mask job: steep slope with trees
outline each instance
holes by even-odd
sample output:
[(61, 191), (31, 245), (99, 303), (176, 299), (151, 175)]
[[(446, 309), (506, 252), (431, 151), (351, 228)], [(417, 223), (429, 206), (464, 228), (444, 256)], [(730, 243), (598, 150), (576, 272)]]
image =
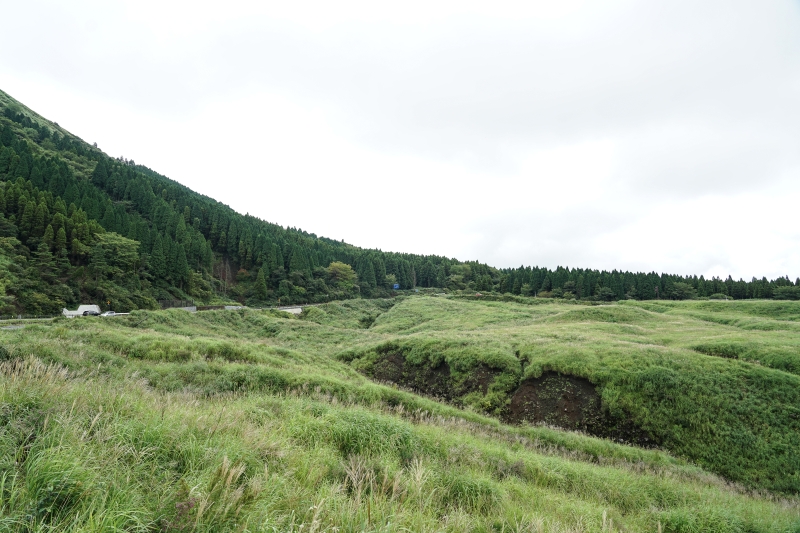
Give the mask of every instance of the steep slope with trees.
[(291, 228), (284, 228), (235, 211), (131, 161), (112, 158), (34, 113), (0, 92), (0, 259), (10, 265), (2, 281), (6, 293), (2, 312), (52, 313), (88, 297), (121, 310), (156, 306), (156, 300), (191, 299), (206, 303), (219, 299), (247, 302), (312, 302), (351, 297), (385, 295), (396, 282), (403, 289), (413, 288), (417, 282), (415, 264), (434, 265), (442, 280), (447, 258), (365, 250)]
[[(597, 300), (711, 297), (800, 299), (800, 279), (794, 283), (787, 278), (739, 281), (667, 275), (579, 269), (524, 267), (500, 270), (478, 262), (462, 262), (455, 259), (363, 249), (293, 228), (285, 228), (236, 211), (130, 160), (111, 157), (40, 116), (0, 90), (0, 265), (0, 286), (3, 290), (0, 313), (50, 314), (83, 301), (93, 301), (118, 310), (158, 307), (158, 300), (192, 299), (202, 303), (233, 300), (248, 304), (323, 302), (341, 298), (387, 296), (396, 283), (401, 290), (429, 287)], [(344, 264), (354, 271), (347, 274)]]

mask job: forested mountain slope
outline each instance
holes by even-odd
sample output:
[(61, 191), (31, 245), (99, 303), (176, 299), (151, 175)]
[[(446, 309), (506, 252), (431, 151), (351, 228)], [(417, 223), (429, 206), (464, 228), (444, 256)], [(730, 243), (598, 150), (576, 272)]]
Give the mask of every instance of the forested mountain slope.
[[(4, 262), (12, 265), (2, 281), (6, 291), (6, 313), (12, 308), (34, 313), (49, 313), (86, 298), (108, 302), (118, 310), (156, 306), (156, 299), (191, 298), (204, 302), (222, 299), (270, 301), (282, 298), (284, 302), (321, 301), (357, 295), (381, 295), (389, 283), (408, 289), (420, 283), (430, 286), (443, 283), (445, 258), (387, 253), (362, 249), (294, 229), (288, 229), (239, 213), (131, 161), (113, 159), (29, 110), (0, 91), (0, 232)], [(357, 285), (348, 271), (324, 268), (337, 261), (354, 266), (359, 276)]]
[(738, 298), (800, 298), (800, 287), (788, 279), (740, 281), (583, 269), (523, 267), (515, 269), (497, 269), (478, 262), (462, 262), (455, 259), (363, 249), (292, 228), (285, 228), (242, 214), (132, 161), (113, 158), (38, 115), (0, 90), (0, 266), (0, 313), (50, 314), (82, 302), (96, 302), (119, 311), (157, 307), (157, 300), (192, 299), (201, 304), (232, 300), (249, 304), (319, 302), (351, 297), (388, 295), (396, 283), (402, 291), (423, 286), (566, 298), (616, 299), (689, 298), (695, 296), (728, 295)]

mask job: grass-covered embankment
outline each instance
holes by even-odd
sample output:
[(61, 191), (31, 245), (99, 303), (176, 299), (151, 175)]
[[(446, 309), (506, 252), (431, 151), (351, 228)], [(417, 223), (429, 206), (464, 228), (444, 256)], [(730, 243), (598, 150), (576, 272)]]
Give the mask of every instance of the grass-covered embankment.
[[(546, 303), (530, 306), (491, 302), (472, 302), (422, 298), (409, 300), (380, 316), (370, 330), (389, 333), (391, 339), (342, 351), (338, 356), (367, 374), (386, 379), (386, 370), (398, 356), (404, 359), (403, 377), (392, 381), (503, 416), (518, 387), (551, 371), (586, 379), (596, 386), (608, 423), (616, 426), (599, 435), (632, 434), (646, 438), (727, 478), (754, 487), (795, 493), (800, 491), (800, 445), (795, 437), (800, 433), (800, 377), (788, 371), (800, 362), (797, 333), (799, 304), (784, 302), (728, 302), (644, 303), (589, 306)], [(709, 355), (700, 346), (749, 346), (740, 358)], [(484, 376), (482, 387), (474, 383), (475, 376)]]

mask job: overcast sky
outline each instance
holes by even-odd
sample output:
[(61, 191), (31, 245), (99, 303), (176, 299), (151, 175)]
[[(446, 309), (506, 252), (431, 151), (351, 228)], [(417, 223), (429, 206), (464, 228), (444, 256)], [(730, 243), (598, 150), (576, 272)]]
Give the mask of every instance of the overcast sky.
[(583, 267), (742, 277), (800, 276), (800, 2), (686, 1), (394, 2), (282, 2), (137, 0), (116, 2), (72, 0), (15, 2), (4, 6), (0, 46), (0, 89), (112, 156), (125, 156), (244, 213), (364, 247), (475, 259), (500, 267), (525, 265)]

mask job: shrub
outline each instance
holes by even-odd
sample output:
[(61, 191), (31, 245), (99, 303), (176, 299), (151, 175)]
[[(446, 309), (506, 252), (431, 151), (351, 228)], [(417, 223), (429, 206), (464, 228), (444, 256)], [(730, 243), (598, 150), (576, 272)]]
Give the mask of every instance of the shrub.
[(694, 350), (707, 355), (723, 357), (727, 358), (738, 359), (746, 350), (744, 346), (740, 344), (730, 343), (708, 343), (704, 344), (695, 345)]
[(203, 346), (202, 349), (205, 353), (205, 357), (210, 360), (219, 358), (231, 362), (255, 362), (255, 359), (246, 346), (234, 344), (230, 342), (218, 342)]
[(402, 460), (407, 461), (413, 457), (417, 445), (416, 440), (407, 424), (382, 416), (375, 415), (364, 411), (341, 412), (331, 425), (331, 441), (343, 456), (390, 453), (397, 456)]
[(478, 476), (459, 473), (447, 472), (443, 477), (442, 482), (444, 489), (443, 502), (446, 506), (463, 508), (469, 511), (485, 514), (492, 510), (502, 498), (500, 492), (493, 482)]
[(11, 353), (5, 346), (1, 345), (0, 346), (0, 362), (9, 361), (13, 359), (13, 357)]
[(31, 499), (35, 502), (32, 513), (35, 518), (47, 522), (53, 521), (59, 517), (69, 514), (85, 500), (91, 499), (91, 473), (68, 458), (58, 455), (59, 451), (44, 450), (27, 461), (26, 483)]

